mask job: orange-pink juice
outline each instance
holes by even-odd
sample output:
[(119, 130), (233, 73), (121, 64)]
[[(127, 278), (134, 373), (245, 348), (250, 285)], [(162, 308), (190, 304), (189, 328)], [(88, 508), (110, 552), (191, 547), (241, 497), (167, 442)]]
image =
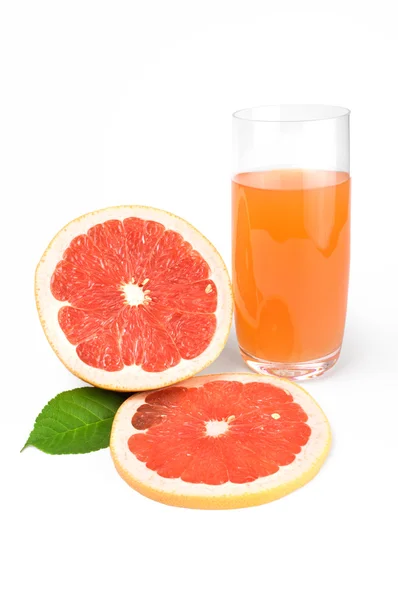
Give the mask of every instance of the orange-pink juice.
[(350, 177), (345, 172), (293, 170), (288, 169), (237, 174), (232, 183), (233, 237), (233, 281), (235, 300), (235, 316), (238, 340), (242, 349), (253, 357), (269, 361), (294, 363), (308, 361), (323, 357), (337, 350), (341, 344), (344, 331), (348, 286), (350, 244)]

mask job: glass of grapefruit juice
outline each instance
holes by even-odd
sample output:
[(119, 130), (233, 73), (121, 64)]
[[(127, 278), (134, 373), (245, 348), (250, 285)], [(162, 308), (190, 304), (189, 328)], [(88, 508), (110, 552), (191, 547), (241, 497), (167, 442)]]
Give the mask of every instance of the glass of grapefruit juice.
[(301, 380), (319, 376), (335, 364), (340, 354), (345, 324), (349, 274), (350, 238), (349, 109), (319, 105), (261, 106), (237, 111), (233, 116), (232, 239), (232, 259), (236, 330), (242, 356), (248, 366), (255, 371)]

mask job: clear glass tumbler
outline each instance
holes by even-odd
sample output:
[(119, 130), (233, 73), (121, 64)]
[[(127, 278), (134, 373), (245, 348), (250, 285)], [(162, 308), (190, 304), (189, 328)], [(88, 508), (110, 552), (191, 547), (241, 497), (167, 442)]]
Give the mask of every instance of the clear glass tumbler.
[(279, 106), (265, 106), (237, 111), (233, 116), (232, 231), (233, 243), (232, 256), (236, 330), (242, 356), (249, 367), (256, 371), (301, 380), (319, 376), (334, 365), (339, 357), (345, 325), (349, 272), (350, 238), (349, 110), (340, 107), (317, 105), (283, 105)]

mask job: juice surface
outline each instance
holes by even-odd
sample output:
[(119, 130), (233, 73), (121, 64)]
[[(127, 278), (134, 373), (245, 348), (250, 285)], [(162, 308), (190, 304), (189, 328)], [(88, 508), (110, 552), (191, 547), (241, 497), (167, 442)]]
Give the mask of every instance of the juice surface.
[(342, 342), (345, 320), (348, 285), (350, 245), (350, 179), (348, 174), (343, 172), (296, 170), (285, 170), (242, 173), (235, 176), (232, 183), (233, 263), (233, 281), (235, 301), (235, 317), (238, 340), (242, 349), (254, 357), (275, 362), (304, 362), (323, 357), (337, 350)]

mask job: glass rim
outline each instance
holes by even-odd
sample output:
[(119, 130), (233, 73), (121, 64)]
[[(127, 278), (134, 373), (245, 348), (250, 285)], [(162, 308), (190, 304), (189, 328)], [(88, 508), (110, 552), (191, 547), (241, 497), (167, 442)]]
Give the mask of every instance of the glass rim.
[[(340, 118), (349, 116), (351, 112), (350, 109), (341, 106), (318, 104), (281, 104), (279, 105), (261, 105), (237, 110), (232, 115), (233, 119), (241, 121), (261, 123), (287, 123), (314, 122), (326, 120), (334, 120)], [(282, 119), (281, 112), (286, 112), (286, 117)], [(290, 118), (288, 114), (297, 115), (295, 118)], [(259, 117), (260, 112), (264, 113), (264, 117)], [(270, 116), (273, 114), (277, 115), (278, 111), (280, 116)]]

